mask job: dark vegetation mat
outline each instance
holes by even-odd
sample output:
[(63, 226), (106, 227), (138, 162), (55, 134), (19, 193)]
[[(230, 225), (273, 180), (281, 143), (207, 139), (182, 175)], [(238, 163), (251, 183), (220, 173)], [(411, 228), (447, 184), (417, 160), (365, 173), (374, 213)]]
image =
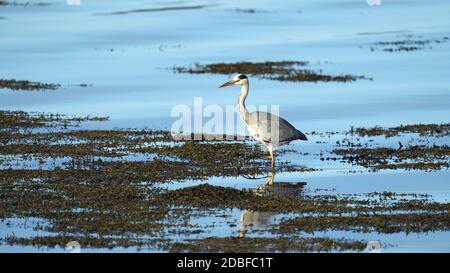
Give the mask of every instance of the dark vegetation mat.
[(16, 91), (34, 91), (53, 90), (57, 89), (61, 86), (60, 84), (48, 83), (33, 82), (26, 80), (4, 79), (0, 79), (0, 89), (10, 89)]
[(331, 75), (325, 74), (320, 70), (306, 69), (309, 63), (304, 61), (267, 61), (263, 62), (247, 62), (225, 63), (201, 64), (194, 64), (193, 66), (183, 67), (175, 67), (174, 71), (178, 73), (201, 74), (223, 74), (228, 75), (240, 73), (265, 79), (281, 81), (300, 82), (350, 82), (362, 79), (370, 79), (363, 76), (351, 75), (347, 74), (339, 75)]
[[(278, 197), (260, 189), (240, 189), (203, 184), (171, 190), (166, 187), (167, 183), (205, 180), (212, 177), (229, 177), (266, 175), (270, 166), (264, 152), (249, 140), (175, 140), (169, 132), (160, 130), (88, 130), (79, 128), (86, 122), (101, 122), (108, 119), (104, 117), (75, 117), (38, 113), (0, 111), (0, 220), (5, 227), (27, 228), (29, 235), (18, 235), (10, 232), (0, 238), (2, 244), (47, 248), (64, 247), (69, 241), (77, 241), (85, 248), (109, 248), (132, 247), (145, 250), (219, 252), (362, 251), (367, 242), (342, 238), (304, 237), (299, 235), (316, 231), (333, 230), (362, 232), (375, 231), (385, 233), (447, 231), (449, 226), (448, 216), (449, 204), (436, 202), (426, 195), (402, 194), (386, 192), (357, 195), (333, 194), (314, 194), (302, 191)], [(223, 224), (223, 219), (216, 223), (196, 224), (190, 220), (200, 217), (226, 217), (232, 209), (291, 216), (272, 227), (267, 227), (264, 235), (246, 237), (236, 229), (236, 237), (215, 237), (209, 235), (209, 224)], [(429, 154), (421, 148), (409, 151), (394, 151), (399, 158), (413, 156), (422, 158), (440, 155), (446, 156), (448, 151), (442, 146)], [(279, 162), (279, 170), (310, 171), (314, 170), (292, 165), (288, 162)], [(389, 156), (393, 151), (379, 150), (380, 156)], [(292, 151), (281, 149), (280, 154)]]

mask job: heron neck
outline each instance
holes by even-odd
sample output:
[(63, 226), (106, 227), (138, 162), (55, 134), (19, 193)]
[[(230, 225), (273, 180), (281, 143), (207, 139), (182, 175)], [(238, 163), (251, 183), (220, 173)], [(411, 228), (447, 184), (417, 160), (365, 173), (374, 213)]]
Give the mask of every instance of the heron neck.
[(249, 85), (247, 81), (246, 83), (242, 85), (241, 90), (241, 92), (238, 101), (239, 111), (241, 115), (241, 116), (246, 123), (248, 123), (249, 115), (245, 105), (245, 101), (247, 97), (249, 90)]

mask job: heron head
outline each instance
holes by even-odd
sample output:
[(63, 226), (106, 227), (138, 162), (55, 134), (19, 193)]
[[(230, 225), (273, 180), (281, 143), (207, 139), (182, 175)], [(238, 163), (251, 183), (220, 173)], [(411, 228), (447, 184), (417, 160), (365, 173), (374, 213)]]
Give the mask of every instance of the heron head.
[(237, 74), (237, 75), (233, 77), (233, 79), (225, 83), (218, 87), (220, 88), (225, 87), (238, 85), (242, 85), (246, 83), (248, 83), (248, 79), (246, 75), (242, 74)]

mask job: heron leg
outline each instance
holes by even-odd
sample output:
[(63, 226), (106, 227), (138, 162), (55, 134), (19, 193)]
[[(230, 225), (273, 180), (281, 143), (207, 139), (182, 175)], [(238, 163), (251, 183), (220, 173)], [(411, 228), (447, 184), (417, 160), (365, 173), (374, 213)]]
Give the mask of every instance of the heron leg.
[(271, 185), (273, 184), (273, 182), (275, 175), (275, 158), (273, 152), (273, 148), (272, 146), (268, 146), (269, 154), (270, 152), (271, 164), (271, 176), (268, 180), (268, 184)]
[(271, 176), (268, 178), (267, 183), (270, 187), (271, 184), (272, 186), (274, 182), (273, 181), (275, 177), (275, 173), (272, 169)]
[(275, 159), (273, 151), (273, 147), (271, 146), (269, 146), (268, 150), (269, 148), (269, 150), (271, 161), (272, 172), (274, 172), (275, 168)]

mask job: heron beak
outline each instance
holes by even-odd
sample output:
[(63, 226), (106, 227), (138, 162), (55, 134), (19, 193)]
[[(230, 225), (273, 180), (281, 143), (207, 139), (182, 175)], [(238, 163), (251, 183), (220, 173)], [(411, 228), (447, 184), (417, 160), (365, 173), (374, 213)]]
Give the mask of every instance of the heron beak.
[(234, 83), (238, 82), (236, 80), (233, 80), (229, 81), (225, 83), (218, 87), (221, 88), (226, 87), (234, 85)]

